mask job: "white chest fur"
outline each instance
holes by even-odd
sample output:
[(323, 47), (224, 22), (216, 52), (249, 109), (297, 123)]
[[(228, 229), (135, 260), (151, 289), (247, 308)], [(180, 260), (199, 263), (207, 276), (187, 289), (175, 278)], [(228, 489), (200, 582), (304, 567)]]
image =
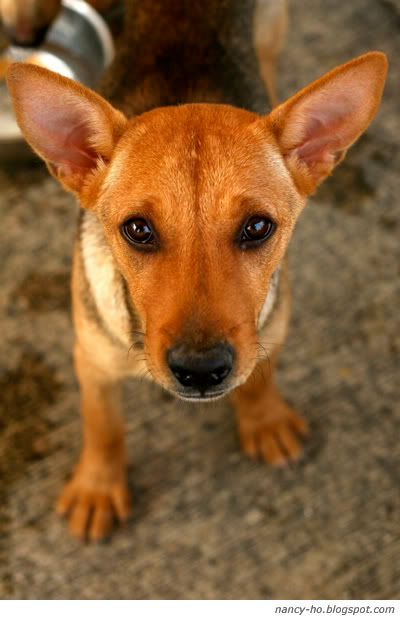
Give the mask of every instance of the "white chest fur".
[(81, 230), (81, 246), (84, 268), (98, 312), (104, 325), (113, 336), (124, 345), (128, 346), (131, 339), (130, 331), (131, 327), (130, 318), (126, 303), (122, 279), (116, 267), (114, 259), (106, 241), (105, 241), (101, 225), (95, 215), (89, 212), (85, 212)]
[(280, 270), (279, 266), (272, 275), (271, 278), (268, 291), (259, 315), (257, 325), (259, 331), (265, 324), (275, 304), (278, 292)]

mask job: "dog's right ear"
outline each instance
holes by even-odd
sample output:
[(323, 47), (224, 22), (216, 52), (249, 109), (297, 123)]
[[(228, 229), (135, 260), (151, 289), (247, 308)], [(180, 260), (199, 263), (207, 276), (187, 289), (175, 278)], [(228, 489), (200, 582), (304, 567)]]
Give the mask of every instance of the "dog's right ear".
[(99, 95), (75, 82), (48, 70), (30, 64), (16, 63), (9, 68), (7, 75), (7, 83), (14, 106), (18, 124), (25, 138), (32, 148), (46, 163), (50, 171), (62, 184), (65, 188), (77, 194), (81, 193), (88, 179), (98, 168), (101, 162), (107, 163), (110, 159), (116, 144), (124, 131), (127, 121), (123, 114), (116, 110)]
[(287, 166), (300, 192), (304, 195), (310, 195), (344, 157), (348, 149), (368, 127), (377, 111), (383, 91), (387, 70), (387, 58), (382, 52), (369, 52), (336, 68), (295, 95), (274, 109), (267, 118), (267, 125), (274, 135)]

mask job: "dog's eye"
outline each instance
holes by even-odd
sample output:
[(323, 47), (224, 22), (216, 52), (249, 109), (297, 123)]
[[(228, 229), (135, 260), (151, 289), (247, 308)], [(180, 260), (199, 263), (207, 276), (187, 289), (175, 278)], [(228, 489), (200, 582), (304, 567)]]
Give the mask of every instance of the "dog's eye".
[(270, 237), (276, 229), (275, 223), (269, 218), (261, 216), (251, 216), (245, 223), (240, 234), (240, 244), (247, 248), (250, 245), (257, 245)]
[(149, 223), (143, 218), (136, 217), (128, 220), (122, 225), (121, 230), (124, 237), (130, 244), (139, 245), (153, 245), (155, 241), (154, 233)]

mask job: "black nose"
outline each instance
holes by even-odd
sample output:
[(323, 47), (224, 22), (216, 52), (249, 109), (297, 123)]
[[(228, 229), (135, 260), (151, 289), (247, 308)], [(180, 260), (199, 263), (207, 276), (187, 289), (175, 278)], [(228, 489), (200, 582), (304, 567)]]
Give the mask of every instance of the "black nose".
[(222, 383), (229, 375), (233, 366), (233, 348), (224, 343), (221, 343), (209, 349), (199, 351), (195, 351), (182, 345), (174, 347), (168, 351), (167, 358), (168, 366), (179, 383), (185, 388), (191, 388), (203, 394), (208, 390), (211, 390)]

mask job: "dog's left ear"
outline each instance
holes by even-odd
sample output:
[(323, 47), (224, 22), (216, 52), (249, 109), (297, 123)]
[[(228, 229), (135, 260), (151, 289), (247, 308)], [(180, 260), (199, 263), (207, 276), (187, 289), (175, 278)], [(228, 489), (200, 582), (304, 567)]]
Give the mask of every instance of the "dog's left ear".
[(107, 163), (111, 157), (117, 142), (126, 128), (127, 120), (123, 115), (97, 94), (74, 81), (37, 66), (15, 62), (9, 69), (7, 75), (7, 83), (14, 105), (17, 121), (25, 138), (32, 148), (47, 164), (50, 171), (62, 184), (66, 189), (78, 194), (82, 192), (86, 181), (102, 162)]
[(273, 110), (266, 120), (268, 126), (277, 140), (278, 144), (287, 166), (301, 194), (308, 195), (328, 176), (345, 155), (347, 150), (365, 130), (373, 119), (379, 105), (387, 72), (387, 60), (385, 54), (378, 52), (370, 52), (338, 67), (307, 87)]

